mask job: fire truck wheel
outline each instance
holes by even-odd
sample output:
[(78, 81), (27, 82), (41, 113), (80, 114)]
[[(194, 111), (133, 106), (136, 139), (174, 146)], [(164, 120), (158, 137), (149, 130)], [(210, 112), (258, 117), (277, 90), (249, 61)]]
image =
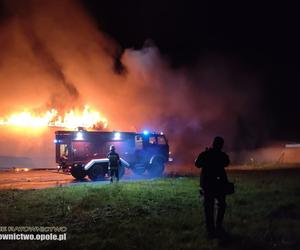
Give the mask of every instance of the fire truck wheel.
[(145, 171), (145, 164), (135, 164), (133, 168), (132, 167), (132, 172), (133, 170), (134, 174), (138, 175), (142, 175)]
[(82, 179), (86, 176), (86, 172), (82, 166), (78, 165), (79, 166), (73, 166), (70, 171), (72, 176), (78, 180), (80, 180)]
[(164, 170), (164, 163), (163, 158), (159, 157), (155, 157), (157, 158), (154, 158), (151, 164), (150, 163), (147, 169), (148, 173), (149, 173), (150, 177), (157, 177), (161, 176)]
[(105, 180), (104, 179), (105, 174), (103, 168), (100, 164), (96, 164), (94, 165), (90, 168), (89, 169), (87, 172), (89, 179), (91, 179), (93, 181)]

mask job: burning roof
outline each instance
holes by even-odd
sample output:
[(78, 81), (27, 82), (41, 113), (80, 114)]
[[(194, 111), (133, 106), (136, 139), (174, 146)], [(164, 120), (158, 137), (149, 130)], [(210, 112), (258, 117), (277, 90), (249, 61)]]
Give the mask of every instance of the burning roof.
[(63, 114), (59, 114), (61, 113), (55, 109), (52, 109), (38, 114), (34, 112), (28, 111), (23, 111), (18, 113), (14, 113), (6, 117), (0, 119), (0, 125), (2, 126), (25, 127), (29, 128), (50, 127), (59, 127), (73, 129), (78, 127), (91, 128), (95, 128), (100, 129), (107, 128), (108, 122), (106, 118), (100, 115), (98, 111), (91, 110), (89, 106), (85, 104), (83, 110), (73, 109)]

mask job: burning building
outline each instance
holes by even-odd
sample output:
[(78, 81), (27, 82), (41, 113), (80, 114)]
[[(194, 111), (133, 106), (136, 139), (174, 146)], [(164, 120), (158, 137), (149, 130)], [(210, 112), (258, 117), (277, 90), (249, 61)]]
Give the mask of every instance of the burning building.
[(91, 110), (87, 105), (81, 111), (77, 109), (68, 111), (62, 115), (58, 111), (54, 109), (38, 114), (27, 110), (19, 113), (14, 113), (5, 117), (0, 119), (0, 128), (2, 136), (0, 140), (1, 149), (0, 162), (2, 168), (21, 167), (32, 167), (45, 168), (54, 167), (54, 147), (52, 144), (54, 137), (54, 131), (58, 129), (74, 129), (78, 127), (84, 127), (90, 129), (104, 130), (108, 127), (108, 123), (107, 119), (101, 116), (99, 112)]
[[(173, 153), (189, 161), (200, 151), (210, 144), (212, 138), (217, 134), (225, 136), (226, 146), (230, 147), (236, 132), (237, 117), (241, 117), (255, 131), (260, 129), (258, 124), (262, 124), (258, 110), (259, 95), (255, 89), (255, 77), (251, 78), (243, 69), (226, 62), (221, 58), (204, 57), (202, 63), (192, 68), (185, 67), (174, 69), (168, 59), (164, 57), (154, 43), (145, 42), (144, 47), (138, 50), (121, 47), (113, 38), (101, 31), (79, 1), (38, 1), (34, 0), (24, 1), (11, 0), (4, 3), (4, 15), (0, 25), (0, 143), (1, 147), (0, 156), (31, 157), (34, 151), (35, 158), (48, 158), (49, 165), (54, 164), (53, 153), (53, 131), (55, 126), (72, 128), (80, 126), (91, 127), (108, 127), (112, 130), (127, 131), (142, 131), (145, 127), (152, 131), (163, 131), (167, 133)], [(87, 108), (82, 110), (85, 103), (89, 103), (95, 112)], [(41, 160), (34, 160), (35, 166), (44, 166)], [(77, 119), (77, 114), (80, 110), (84, 119)], [(122, 65), (123, 71), (116, 70), (116, 65)], [(239, 82), (246, 82), (245, 86), (237, 87)]]

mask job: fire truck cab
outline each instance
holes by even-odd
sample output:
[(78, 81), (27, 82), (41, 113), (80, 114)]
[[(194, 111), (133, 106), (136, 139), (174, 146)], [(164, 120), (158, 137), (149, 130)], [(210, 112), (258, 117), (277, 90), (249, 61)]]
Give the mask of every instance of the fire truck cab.
[(165, 165), (169, 159), (169, 147), (167, 139), (163, 133), (150, 133), (146, 131), (142, 133), (128, 132), (87, 131), (82, 128), (77, 131), (55, 131), (55, 140), (56, 162), (61, 169), (69, 169), (73, 177), (77, 179), (83, 179), (86, 175), (92, 180), (103, 180), (108, 174), (108, 160), (107, 156), (110, 145), (114, 145), (117, 153), (119, 153), (121, 161), (119, 173), (121, 179), (127, 167), (137, 174), (141, 174), (147, 171), (151, 177), (159, 176), (163, 173)]

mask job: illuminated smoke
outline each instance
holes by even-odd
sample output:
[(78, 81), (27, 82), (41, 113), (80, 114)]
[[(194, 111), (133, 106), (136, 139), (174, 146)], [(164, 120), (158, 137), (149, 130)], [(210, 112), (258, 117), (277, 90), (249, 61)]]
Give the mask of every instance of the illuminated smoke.
[[(61, 66), (55, 58), (50, 52), (45, 45), (30, 28), (24, 26), (25, 35), (28, 40), (32, 50), (33, 54), (37, 60), (37, 62), (40, 62), (43, 66), (46, 72), (53, 76), (57, 83), (61, 85), (64, 89), (64, 91), (70, 99), (69, 101), (74, 102), (78, 102), (79, 96), (80, 96), (78, 91), (74, 84), (73, 84), (67, 80)], [(65, 100), (63, 100), (64, 96), (56, 92), (52, 94), (51, 99), (49, 105), (57, 107), (61, 107)]]

